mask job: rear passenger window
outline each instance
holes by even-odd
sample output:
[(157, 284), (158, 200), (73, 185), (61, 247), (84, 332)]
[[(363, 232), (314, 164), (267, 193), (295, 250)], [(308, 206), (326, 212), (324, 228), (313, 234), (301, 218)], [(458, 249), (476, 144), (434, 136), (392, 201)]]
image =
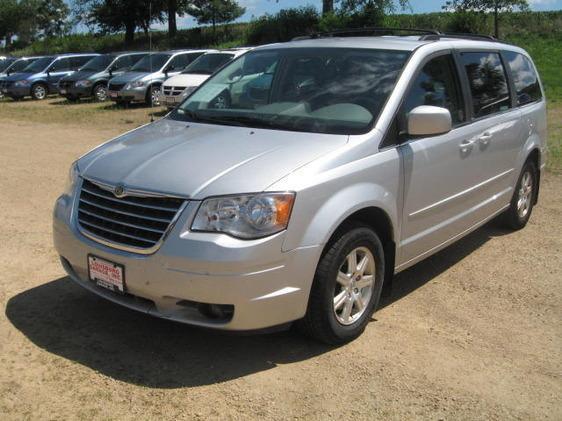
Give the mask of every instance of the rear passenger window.
[(517, 96), (517, 103), (519, 106), (538, 101), (543, 98), (539, 82), (538, 77), (531, 62), (528, 58), (521, 54), (510, 51), (505, 51), (504, 53), (509, 65), (514, 82)]
[(446, 54), (435, 58), (426, 63), (412, 85), (403, 105), (403, 113), (404, 117), (412, 110), (417, 107), (423, 105), (428, 105), (440, 107), (448, 109), (451, 113), (453, 124), (457, 124), (465, 121), (465, 111), (457, 73), (452, 55)]
[(507, 82), (506, 73), (499, 54), (487, 52), (467, 52), (461, 54), (462, 60), (469, 82), (472, 98), (474, 117), (481, 117), (510, 109), (511, 103)]

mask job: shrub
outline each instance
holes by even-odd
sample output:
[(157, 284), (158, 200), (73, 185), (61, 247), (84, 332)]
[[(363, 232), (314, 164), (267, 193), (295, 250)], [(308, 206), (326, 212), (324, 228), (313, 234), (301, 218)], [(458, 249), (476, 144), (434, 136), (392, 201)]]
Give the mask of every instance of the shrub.
[(266, 15), (250, 23), (247, 39), (248, 44), (255, 45), (287, 41), (295, 37), (305, 35), (315, 31), (320, 18), (317, 10), (313, 7), (301, 7), (303, 8), (282, 10), (275, 15)]

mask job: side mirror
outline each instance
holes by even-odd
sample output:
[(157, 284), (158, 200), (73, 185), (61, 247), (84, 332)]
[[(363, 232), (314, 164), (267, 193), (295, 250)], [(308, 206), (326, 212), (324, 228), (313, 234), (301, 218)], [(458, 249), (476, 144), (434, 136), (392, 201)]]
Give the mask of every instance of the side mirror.
[(408, 114), (407, 121), (407, 126), (408, 134), (414, 136), (430, 136), (443, 134), (452, 130), (452, 118), (449, 110), (445, 108), (423, 105), (415, 108)]

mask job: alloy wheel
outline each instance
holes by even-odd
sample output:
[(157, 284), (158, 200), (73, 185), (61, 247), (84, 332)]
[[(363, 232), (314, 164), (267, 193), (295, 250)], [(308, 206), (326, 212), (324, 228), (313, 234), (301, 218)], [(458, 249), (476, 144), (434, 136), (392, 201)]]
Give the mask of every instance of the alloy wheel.
[(336, 317), (337, 321), (343, 325), (351, 325), (360, 319), (367, 309), (372, 296), (375, 279), (375, 258), (369, 249), (365, 247), (357, 247), (348, 254), (344, 262), (341, 264), (337, 274), (337, 280), (333, 300), (333, 310)]
[(533, 190), (533, 177), (530, 171), (526, 171), (521, 178), (521, 182), (519, 188), (517, 204), (517, 209), (518, 215), (520, 219), (524, 219), (528, 214), (532, 204)]

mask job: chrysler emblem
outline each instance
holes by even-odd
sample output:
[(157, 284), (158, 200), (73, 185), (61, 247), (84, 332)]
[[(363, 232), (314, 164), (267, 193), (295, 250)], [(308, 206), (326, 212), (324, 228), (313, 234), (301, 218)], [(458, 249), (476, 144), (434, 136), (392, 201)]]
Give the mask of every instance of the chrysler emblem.
[(121, 184), (120, 184), (116, 186), (113, 193), (118, 198), (123, 198), (125, 195), (126, 197), (126, 192), (125, 187)]

